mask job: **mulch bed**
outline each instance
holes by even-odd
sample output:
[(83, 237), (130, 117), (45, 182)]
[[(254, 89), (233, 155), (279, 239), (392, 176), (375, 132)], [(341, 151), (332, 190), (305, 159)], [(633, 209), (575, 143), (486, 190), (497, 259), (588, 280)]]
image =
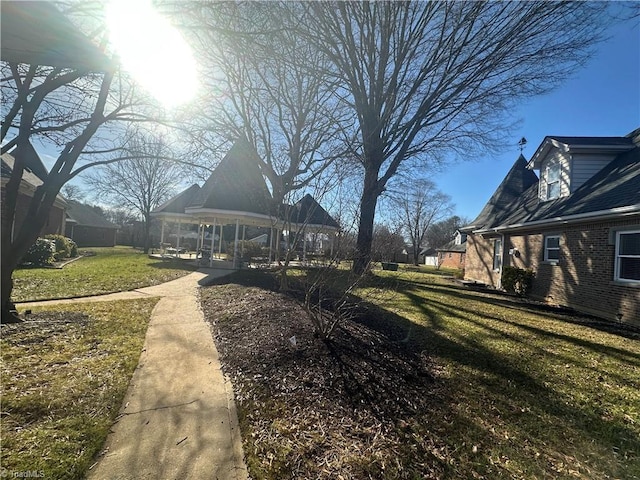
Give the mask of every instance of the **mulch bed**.
[(400, 341), (401, 333), (381, 332), (374, 312), (356, 322), (347, 320), (336, 331), (330, 342), (325, 342), (315, 336), (306, 312), (297, 300), (266, 288), (226, 283), (201, 289), (202, 308), (212, 328), (224, 370), (233, 382), (250, 470), (260, 478), (344, 478), (357, 479), (379, 478), (384, 473), (385, 478), (427, 478), (440, 476), (439, 453), (442, 448), (425, 438), (413, 438), (410, 424), (417, 419), (416, 414), (431, 411), (440, 394), (436, 374), (428, 358)]

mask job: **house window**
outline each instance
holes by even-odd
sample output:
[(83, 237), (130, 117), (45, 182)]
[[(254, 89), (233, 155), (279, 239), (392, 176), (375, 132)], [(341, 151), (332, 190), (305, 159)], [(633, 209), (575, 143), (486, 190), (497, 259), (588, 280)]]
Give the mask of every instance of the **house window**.
[(625, 231), (617, 232), (616, 236), (615, 271), (615, 280), (627, 282), (640, 282), (640, 230), (636, 231)]
[(546, 176), (547, 194), (546, 199), (549, 200), (558, 198), (560, 195), (560, 164), (557, 162), (553, 162), (547, 166), (546, 172)]
[(493, 268), (495, 271), (500, 270), (502, 262), (502, 240), (497, 238), (494, 242), (493, 263)]
[(560, 237), (557, 235), (552, 235), (544, 237), (544, 262), (558, 262), (560, 258)]

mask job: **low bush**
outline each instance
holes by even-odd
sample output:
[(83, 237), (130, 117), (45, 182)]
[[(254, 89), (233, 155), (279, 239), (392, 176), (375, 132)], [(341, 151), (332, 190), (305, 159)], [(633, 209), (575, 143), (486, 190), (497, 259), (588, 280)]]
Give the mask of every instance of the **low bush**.
[(62, 235), (52, 234), (43, 237), (48, 240), (53, 240), (55, 243), (55, 254), (54, 252), (55, 261), (59, 261), (65, 258), (75, 257), (78, 255), (77, 246), (73, 240)]
[(519, 296), (526, 296), (531, 288), (535, 274), (531, 269), (523, 269), (504, 265), (501, 280), (502, 286), (507, 292), (515, 294)]
[(55, 241), (43, 238), (38, 238), (34, 244), (29, 249), (22, 259), (22, 264), (31, 264), (40, 266), (52, 264), (55, 260)]

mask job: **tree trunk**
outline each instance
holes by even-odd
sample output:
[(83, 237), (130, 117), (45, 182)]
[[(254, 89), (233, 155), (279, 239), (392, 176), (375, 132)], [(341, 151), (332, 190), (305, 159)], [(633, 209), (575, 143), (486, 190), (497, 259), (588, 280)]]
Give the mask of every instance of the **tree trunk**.
[(143, 252), (144, 254), (148, 254), (150, 247), (150, 232), (151, 220), (149, 215), (145, 215), (144, 222), (143, 234), (144, 238), (143, 239)]
[(375, 213), (378, 198), (380, 194), (376, 171), (365, 171), (365, 178), (363, 192), (361, 199), (358, 235), (356, 245), (356, 258), (354, 259), (353, 272), (359, 275), (366, 271), (371, 261), (371, 254)]
[(1, 324), (16, 323), (20, 321), (17, 315), (14, 304), (11, 300), (11, 294), (13, 287), (12, 275), (15, 268), (14, 262), (5, 262), (5, 255), (3, 255), (1, 267), (0, 265), (1, 287), (1, 294), (0, 298), (2, 299), (1, 314)]
[(417, 246), (414, 242), (413, 248), (414, 252), (414, 256), (413, 261), (414, 266), (418, 266), (419, 264), (420, 247), (419, 243)]

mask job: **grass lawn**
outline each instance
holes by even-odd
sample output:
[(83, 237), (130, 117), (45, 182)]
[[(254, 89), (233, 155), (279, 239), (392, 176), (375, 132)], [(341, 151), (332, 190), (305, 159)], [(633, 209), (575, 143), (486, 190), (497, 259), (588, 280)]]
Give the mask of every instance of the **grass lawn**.
[[(224, 369), (231, 376), (236, 394), (247, 462), (253, 479), (303, 478), (404, 479), (443, 478), (528, 478), (640, 479), (640, 330), (614, 331), (595, 319), (564, 313), (499, 294), (466, 289), (441, 276), (417, 271), (378, 272), (360, 292), (365, 306), (358, 320), (344, 322), (328, 345), (315, 337), (297, 301), (271, 290), (274, 280), (253, 272), (241, 272), (201, 291), (203, 309), (213, 328)], [(288, 340), (296, 335), (296, 347)]]
[(1, 457), (2, 471), (11, 475), (21, 472), (35, 472), (44, 478), (67, 479), (82, 479), (102, 446), (119, 410), (133, 372), (139, 360), (150, 315), (158, 299), (150, 299), (78, 304), (47, 308), (46, 312), (35, 309), (24, 323), (1, 326), (2, 370), (2, 388)]
[(197, 268), (180, 261), (153, 259), (130, 247), (115, 247), (113, 248), (94, 248), (90, 249), (95, 255), (82, 258), (60, 269), (42, 268), (31, 268), (19, 269), (14, 272), (14, 288), (12, 294), (12, 299), (19, 302), (58, 298), (67, 298), (125, 291), (166, 282), (187, 274)]

